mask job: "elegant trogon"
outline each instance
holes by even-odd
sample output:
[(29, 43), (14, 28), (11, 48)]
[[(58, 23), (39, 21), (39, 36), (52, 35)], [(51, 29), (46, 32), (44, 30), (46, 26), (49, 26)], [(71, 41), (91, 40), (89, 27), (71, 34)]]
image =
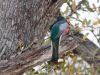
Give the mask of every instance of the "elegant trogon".
[(61, 37), (62, 35), (68, 33), (69, 29), (69, 24), (67, 23), (65, 18), (61, 16), (58, 16), (57, 19), (57, 21), (53, 26), (51, 30), (51, 41), (53, 42), (51, 42), (52, 56), (51, 62), (59, 61), (58, 60), (59, 56), (58, 58), (59, 48)]

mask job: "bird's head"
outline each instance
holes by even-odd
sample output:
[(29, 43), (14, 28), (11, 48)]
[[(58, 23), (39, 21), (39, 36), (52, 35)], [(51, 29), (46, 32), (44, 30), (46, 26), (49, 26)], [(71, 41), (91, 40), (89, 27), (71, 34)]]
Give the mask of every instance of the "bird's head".
[(65, 20), (65, 18), (61, 16), (58, 16), (57, 19), (57, 21)]

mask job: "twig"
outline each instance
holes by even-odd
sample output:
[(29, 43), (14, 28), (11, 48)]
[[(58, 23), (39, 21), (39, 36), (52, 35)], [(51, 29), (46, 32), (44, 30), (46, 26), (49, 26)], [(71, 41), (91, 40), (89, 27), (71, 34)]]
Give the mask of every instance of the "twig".
[(73, 9), (69, 15), (70, 16), (72, 16), (76, 11), (77, 10), (81, 7), (81, 4), (85, 1), (87, 0), (83, 0), (79, 2), (74, 11)]

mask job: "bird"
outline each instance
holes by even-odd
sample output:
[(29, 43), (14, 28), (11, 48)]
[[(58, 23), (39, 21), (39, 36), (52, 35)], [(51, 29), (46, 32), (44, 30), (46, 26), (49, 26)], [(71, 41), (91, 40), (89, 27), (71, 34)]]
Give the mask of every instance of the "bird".
[(57, 62), (59, 58), (58, 53), (59, 53), (59, 49), (61, 37), (62, 35), (68, 33), (69, 29), (69, 25), (65, 18), (63, 16), (60, 16), (56, 17), (57, 21), (56, 22), (53, 26), (51, 30), (51, 37), (50, 35), (51, 41), (51, 45), (52, 53), (52, 57), (50, 61), (53, 62)]

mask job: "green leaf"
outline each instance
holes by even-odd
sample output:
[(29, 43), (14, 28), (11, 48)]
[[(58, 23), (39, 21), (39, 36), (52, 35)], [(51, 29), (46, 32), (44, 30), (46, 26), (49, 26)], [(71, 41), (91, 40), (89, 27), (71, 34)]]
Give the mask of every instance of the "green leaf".
[(87, 19), (85, 17), (85, 24), (87, 24)]
[(81, 52), (80, 57), (83, 57), (84, 55), (84, 53), (82, 53)]
[(77, 11), (76, 14), (77, 18), (79, 18), (79, 14), (80, 15)]
[(58, 65), (61, 66), (59, 67), (63, 69), (64, 67), (65, 62), (63, 60), (62, 62), (58, 62)]
[(89, 31), (94, 32), (94, 30), (92, 29)]
[(100, 41), (100, 38), (98, 38), (98, 41)]
[(74, 19), (80, 22), (83, 22), (78, 18), (77, 18), (70, 16), (66, 16), (66, 18), (69, 18)]
[(100, 30), (99, 33), (95, 36), (100, 36)]
[(93, 55), (94, 53), (94, 55), (98, 53), (99, 49), (100, 48), (96, 48), (94, 51)]
[(41, 74), (37, 74), (40, 75), (48, 75), (45, 73), (39, 73)]
[(89, 2), (87, 0), (83, 2), (83, 6), (84, 4), (87, 8), (91, 7), (89, 5)]
[(89, 7), (86, 8), (91, 12), (93, 12), (95, 11), (91, 8), (87, 8)]
[(42, 42), (41, 45), (44, 45), (50, 42), (51, 40), (52, 39), (48, 38)]
[(36, 70), (32, 68), (31, 68), (27, 71), (33, 72), (34, 71)]
[(37, 70), (36, 72), (33, 73), (35, 74), (39, 74)]
[(90, 25), (91, 21), (92, 20), (88, 20), (86, 24), (86, 25)]

